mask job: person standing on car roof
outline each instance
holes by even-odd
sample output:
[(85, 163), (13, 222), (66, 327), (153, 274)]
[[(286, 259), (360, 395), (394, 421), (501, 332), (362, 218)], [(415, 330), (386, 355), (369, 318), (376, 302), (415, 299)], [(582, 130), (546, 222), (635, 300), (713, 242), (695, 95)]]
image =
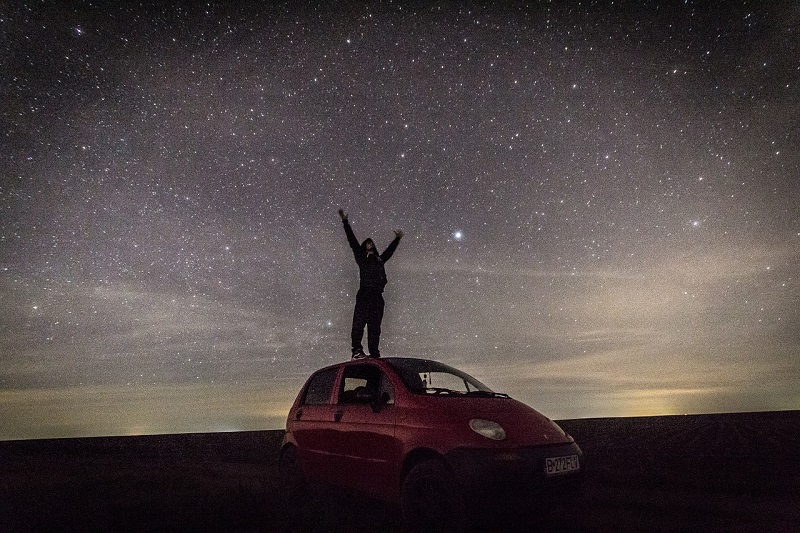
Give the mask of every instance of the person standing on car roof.
[(395, 230), (395, 237), (383, 253), (379, 253), (372, 239), (368, 238), (359, 244), (349, 223), (348, 218), (342, 208), (338, 212), (344, 228), (347, 239), (359, 268), (360, 278), (360, 283), (356, 298), (351, 332), (352, 352), (352, 358), (367, 357), (363, 350), (362, 341), (365, 326), (367, 329), (369, 357), (380, 358), (379, 344), (381, 329), (381, 324), (384, 312), (384, 300), (382, 294), (387, 281), (384, 265), (392, 256), (404, 234), (402, 230)]

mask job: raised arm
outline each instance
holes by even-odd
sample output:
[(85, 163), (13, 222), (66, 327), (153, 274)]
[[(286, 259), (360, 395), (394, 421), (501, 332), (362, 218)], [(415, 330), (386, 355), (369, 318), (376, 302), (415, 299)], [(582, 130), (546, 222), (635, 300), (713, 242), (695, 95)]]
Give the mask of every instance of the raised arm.
[(347, 238), (349, 244), (354, 253), (354, 254), (358, 255), (361, 251), (361, 247), (349, 223), (347, 214), (342, 210), (344, 209), (339, 209), (338, 212), (344, 228)]
[(400, 241), (404, 234), (403, 231), (398, 229), (399, 230), (395, 230), (395, 238), (386, 249), (380, 256), (381, 260), (384, 262), (388, 261), (392, 256), (398, 246)]

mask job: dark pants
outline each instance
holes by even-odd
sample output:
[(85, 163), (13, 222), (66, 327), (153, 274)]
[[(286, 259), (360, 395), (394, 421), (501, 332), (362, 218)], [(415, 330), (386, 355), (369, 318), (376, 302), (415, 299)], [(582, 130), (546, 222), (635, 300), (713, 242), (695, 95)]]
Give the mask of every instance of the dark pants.
[(368, 349), (371, 357), (380, 357), (379, 344), (384, 307), (384, 301), (380, 291), (361, 288), (357, 293), (351, 333), (352, 348), (353, 352), (363, 351), (362, 340), (365, 326), (367, 327), (368, 343)]

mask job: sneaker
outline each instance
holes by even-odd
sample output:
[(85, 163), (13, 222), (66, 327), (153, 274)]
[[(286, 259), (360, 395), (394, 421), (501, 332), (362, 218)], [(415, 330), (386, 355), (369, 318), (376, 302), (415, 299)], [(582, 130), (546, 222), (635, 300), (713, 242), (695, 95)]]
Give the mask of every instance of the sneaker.
[(352, 359), (360, 359), (368, 357), (364, 352), (363, 349), (359, 349), (352, 352)]

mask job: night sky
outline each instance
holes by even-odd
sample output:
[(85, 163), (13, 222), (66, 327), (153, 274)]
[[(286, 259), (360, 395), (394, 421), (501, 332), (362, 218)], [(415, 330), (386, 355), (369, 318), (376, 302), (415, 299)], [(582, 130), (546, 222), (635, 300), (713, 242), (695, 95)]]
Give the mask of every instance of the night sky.
[(309, 2), (233, 3), (43, 2), (11, 0), (0, 12), (0, 439), (282, 428), (292, 398), (312, 370), (350, 357), (349, 331), (359, 274), (336, 211), (345, 208), (358, 239), (372, 237), (383, 250), (400, 227), (406, 234), (387, 268), (388, 278), (381, 353), (440, 359), (556, 418), (800, 409), (800, 4), (791, 1), (581, 2), (391, 2), (341, 3)]

